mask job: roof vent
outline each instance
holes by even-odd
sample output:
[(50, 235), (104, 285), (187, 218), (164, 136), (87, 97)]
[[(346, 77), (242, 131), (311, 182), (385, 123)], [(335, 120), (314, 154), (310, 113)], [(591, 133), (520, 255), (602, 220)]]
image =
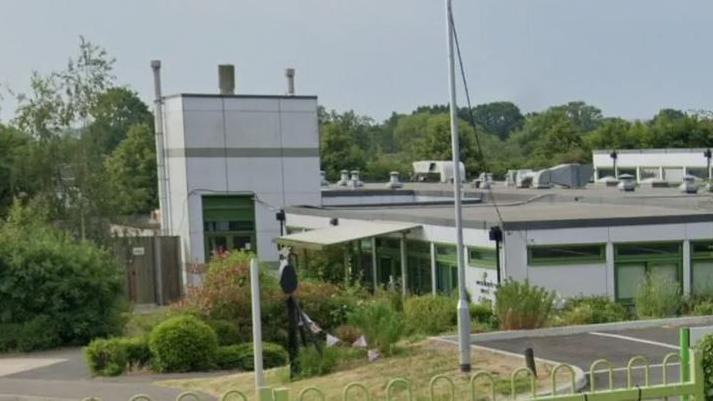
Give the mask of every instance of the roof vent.
[(330, 182), (326, 179), (326, 175), (324, 170), (320, 171), (321, 185), (323, 187), (329, 186)]
[(347, 170), (341, 170), (340, 173), (340, 179), (337, 183), (338, 186), (347, 186), (349, 183), (349, 171)]
[(390, 179), (388, 183), (386, 185), (387, 188), (394, 189), (402, 188), (403, 186), (399, 179), (399, 172), (397, 171), (391, 171), (390, 174)]
[(290, 96), (294, 96), (295, 94), (295, 88), (294, 84), (295, 70), (294, 68), (287, 68), (285, 72), (285, 75), (287, 79), (287, 95)]
[(360, 179), (360, 174), (359, 170), (352, 170), (351, 173), (351, 178), (349, 184), (352, 188), (356, 188), (361, 187), (363, 186), (363, 182)]
[(221, 95), (230, 95), (234, 94), (235, 90), (235, 69), (234, 65), (228, 64), (218, 65), (219, 83), (219, 89)]

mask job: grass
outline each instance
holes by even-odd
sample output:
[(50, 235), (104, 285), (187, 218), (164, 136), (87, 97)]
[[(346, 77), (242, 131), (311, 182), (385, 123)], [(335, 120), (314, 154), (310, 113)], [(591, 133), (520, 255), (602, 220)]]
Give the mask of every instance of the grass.
[[(363, 383), (369, 390), (371, 400), (385, 399), (385, 390), (389, 379), (398, 377), (407, 379), (411, 384), (414, 401), (430, 401), (429, 382), (434, 375), (444, 375), (454, 381), (456, 399), (470, 398), (469, 376), (459, 372), (457, 347), (434, 341), (423, 341), (418, 343), (403, 346), (394, 356), (371, 363), (363, 362), (351, 362), (328, 375), (290, 382), (288, 368), (273, 369), (266, 372), (266, 381), (270, 386), (287, 388), (291, 397), (295, 397), (303, 388), (315, 386), (325, 393), (325, 401), (343, 401), (343, 386), (355, 382)], [(239, 390), (245, 393), (250, 400), (254, 400), (254, 377), (252, 373), (239, 373), (220, 377), (162, 381), (156, 384), (168, 387), (199, 391), (218, 396), (230, 390)], [(472, 351), (473, 371), (484, 370), (490, 372), (496, 380), (496, 392), (502, 396), (510, 394), (510, 374), (514, 369), (524, 366), (523, 359), (484, 351)], [(539, 375), (537, 385), (538, 391), (551, 388), (549, 374), (551, 366), (541, 364), (537, 366)], [(435, 385), (435, 394), (434, 401), (450, 401), (450, 389), (445, 380)], [(489, 399), (490, 385), (484, 380), (479, 380), (476, 385), (477, 400)], [(529, 380), (523, 378), (516, 381), (516, 391), (522, 393), (529, 392)], [(393, 391), (394, 395), (393, 399), (406, 399), (405, 390), (400, 386)], [(364, 396), (355, 389), (349, 394), (352, 401), (365, 401)], [(304, 401), (322, 401), (311, 392), (309, 396), (305, 396)], [(558, 381), (563, 384), (567, 378), (563, 377)]]

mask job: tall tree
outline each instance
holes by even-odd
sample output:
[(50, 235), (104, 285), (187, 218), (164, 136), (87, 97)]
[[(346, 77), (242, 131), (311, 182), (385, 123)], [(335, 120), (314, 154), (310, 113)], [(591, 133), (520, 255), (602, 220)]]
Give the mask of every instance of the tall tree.
[(140, 124), (144, 124), (153, 129), (153, 115), (148, 106), (140, 99), (135, 91), (125, 87), (112, 87), (100, 93), (90, 111), (92, 122), (88, 129), (86, 134), (91, 137), (91, 142), (95, 150), (103, 154), (110, 154), (118, 144), (127, 137), (130, 127)]
[(477, 106), (473, 108), (473, 115), (476, 126), (480, 127), (488, 133), (496, 135), (501, 139), (506, 139), (513, 132), (521, 129), (524, 123), (525, 119), (520, 110), (516, 105), (510, 102), (501, 101), (483, 104)]

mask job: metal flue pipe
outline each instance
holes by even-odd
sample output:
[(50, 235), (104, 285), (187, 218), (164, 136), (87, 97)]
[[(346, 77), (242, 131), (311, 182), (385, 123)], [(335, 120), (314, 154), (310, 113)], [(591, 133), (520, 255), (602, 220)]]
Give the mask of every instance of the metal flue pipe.
[(167, 195), (168, 191), (168, 180), (166, 171), (165, 144), (163, 128), (163, 104), (160, 72), (161, 64), (161, 60), (151, 60), (151, 66), (153, 74), (155, 98), (154, 102), (155, 108), (154, 112), (155, 122), (155, 133), (158, 183), (158, 187), (160, 219), (160, 230), (162, 235), (170, 235), (169, 220), (169, 208)]

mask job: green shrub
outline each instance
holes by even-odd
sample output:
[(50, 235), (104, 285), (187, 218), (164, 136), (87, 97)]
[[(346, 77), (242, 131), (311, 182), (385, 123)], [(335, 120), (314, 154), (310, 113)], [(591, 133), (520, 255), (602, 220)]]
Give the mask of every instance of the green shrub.
[(221, 346), (232, 345), (238, 344), (242, 342), (237, 328), (236, 324), (228, 320), (207, 320), (206, 323), (213, 329), (217, 336), (219, 345)]
[[(300, 303), (301, 309), (314, 321), (320, 325), (324, 330), (333, 330), (347, 322), (347, 316), (356, 309), (357, 300), (368, 297), (360, 291), (354, 291), (357, 293), (347, 293), (346, 291), (334, 284), (316, 281), (302, 281), (297, 292), (297, 297)], [(287, 313), (284, 310), (280, 318)]]
[(340, 341), (346, 344), (351, 344), (357, 340), (363, 333), (357, 327), (349, 325), (341, 325), (335, 329), (335, 336), (340, 339)]
[(142, 337), (135, 337), (133, 338), (94, 339), (89, 345), (84, 348), (85, 359), (93, 375), (102, 376), (115, 376), (123, 373), (130, 368), (141, 368), (150, 365), (151, 356), (146, 338)]
[[(242, 344), (219, 347), (216, 357), (216, 364), (222, 369), (239, 369), (247, 371), (254, 371), (254, 356), (252, 343), (244, 343)], [(263, 368), (267, 369), (286, 365), (289, 359), (287, 351), (281, 346), (277, 344), (267, 342), (263, 342)]]
[(5, 352), (13, 351), (17, 349), (18, 336), (22, 326), (19, 324), (5, 323), (7, 324), (0, 324), (0, 353)]
[(333, 372), (339, 362), (340, 356), (339, 348), (335, 347), (323, 348), (321, 353), (316, 350), (315, 347), (311, 347), (301, 348), (297, 360), (298, 365), (300, 370), (299, 375), (300, 378), (307, 378), (317, 376), (321, 376)]
[(495, 312), (502, 330), (532, 329), (542, 327), (549, 318), (552, 312), (555, 294), (539, 286), (531, 285), (528, 280), (520, 282), (511, 279), (507, 279), (500, 284), (496, 291), (496, 297)]
[(568, 325), (590, 324), (614, 322), (627, 320), (629, 316), (625, 307), (622, 305), (613, 301), (605, 296), (593, 296), (589, 297), (579, 297), (568, 300), (561, 316), (562, 323)]
[(488, 301), (489, 302), (473, 303), (469, 304), (469, 308), (471, 320), (474, 325), (477, 324), (482, 325), (486, 327), (497, 327), (497, 319), (493, 311), (493, 307), (492, 303)]
[(135, 337), (148, 336), (155, 326), (166, 320), (176, 314), (164, 309), (159, 309), (144, 313), (137, 313), (129, 312), (125, 313), (123, 335), (127, 337)]
[(57, 324), (49, 317), (44, 315), (40, 315), (21, 325), (17, 338), (17, 350), (23, 352), (27, 352), (52, 348), (61, 344), (62, 342)]
[(645, 280), (639, 287), (635, 295), (635, 305), (637, 315), (641, 318), (661, 318), (675, 316), (680, 310), (683, 304), (683, 301), (679, 284), (671, 280), (662, 277), (654, 276), (647, 276)]
[(84, 349), (85, 358), (92, 374), (100, 376), (116, 376), (122, 374), (126, 370), (128, 363), (128, 356), (125, 344), (116, 338), (114, 339), (98, 339), (94, 340), (87, 346)]
[(703, 371), (705, 376), (704, 385), (705, 387), (706, 401), (711, 401), (713, 398), (712, 393), (713, 395), (713, 335), (707, 335), (694, 346), (702, 352), (702, 359)]
[(356, 326), (365, 334), (369, 346), (378, 348), (383, 355), (389, 355), (393, 350), (394, 345), (400, 340), (404, 333), (405, 327), (401, 314), (394, 310), (391, 304), (382, 300), (375, 300), (362, 305), (349, 315), (349, 323)]
[(206, 324), (193, 316), (186, 315), (171, 318), (163, 322), (154, 328), (149, 337), (149, 348), (153, 357), (153, 365), (159, 372), (182, 372), (206, 370), (211, 368), (218, 348), (218, 341), (215, 332)]
[(713, 315), (713, 300), (702, 300), (694, 304), (692, 308), (692, 314), (700, 316), (707, 315)]
[(434, 335), (442, 333), (451, 329), (457, 324), (457, 309), (456, 311), (457, 300), (451, 297), (441, 296), (423, 295), (425, 296), (411, 297), (405, 300), (403, 306), (406, 325), (409, 332), (428, 335)]
[[(0, 323), (41, 324), (32, 320), (43, 315), (54, 323), (61, 344), (85, 344), (93, 338), (119, 334), (121, 329), (121, 313), (124, 306), (122, 286), (124, 278), (121, 268), (110, 253), (88, 242), (78, 241), (37, 217), (37, 212), (15, 204), (6, 223), (0, 223), (0, 297), (2, 304)], [(50, 344), (49, 338), (43, 338), (36, 345)]]

